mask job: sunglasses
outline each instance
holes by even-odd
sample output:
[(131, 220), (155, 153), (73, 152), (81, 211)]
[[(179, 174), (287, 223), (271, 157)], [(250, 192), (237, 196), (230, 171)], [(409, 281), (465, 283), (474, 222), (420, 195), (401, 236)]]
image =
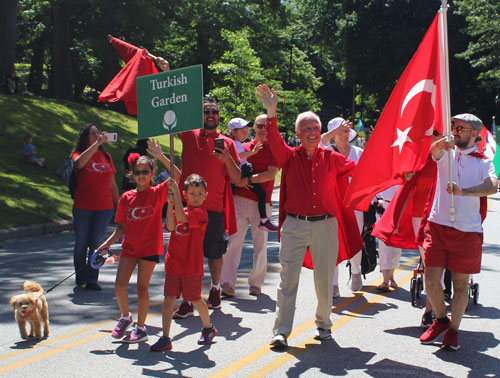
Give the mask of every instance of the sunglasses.
[(261, 129), (265, 128), (266, 124), (257, 124), (256, 122), (255, 126), (259, 129)]
[(456, 126), (453, 123), (451, 126), (451, 130), (452, 132), (455, 131), (458, 133), (456, 134), (462, 134), (462, 131), (465, 130), (473, 130), (473, 128), (468, 128), (460, 125)]
[(133, 175), (136, 176), (143, 175), (147, 175), (151, 173), (151, 170), (133, 170)]
[(204, 109), (204, 114), (210, 114), (217, 115), (219, 114), (219, 110), (215, 109), (217, 110), (209, 109)]

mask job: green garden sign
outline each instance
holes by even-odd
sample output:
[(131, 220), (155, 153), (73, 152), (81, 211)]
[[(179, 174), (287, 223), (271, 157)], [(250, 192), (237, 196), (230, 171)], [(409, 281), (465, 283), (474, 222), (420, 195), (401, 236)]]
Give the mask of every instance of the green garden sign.
[(193, 66), (140, 77), (137, 78), (138, 126), (138, 139), (168, 134), (178, 133), (203, 127), (203, 116), (202, 99), (203, 95), (202, 78), (202, 65)]

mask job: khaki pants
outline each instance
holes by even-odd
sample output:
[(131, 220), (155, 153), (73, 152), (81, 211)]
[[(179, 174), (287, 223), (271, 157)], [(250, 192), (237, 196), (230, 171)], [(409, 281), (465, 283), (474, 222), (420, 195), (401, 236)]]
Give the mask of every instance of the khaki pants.
[[(237, 224), (237, 233), (230, 236), (227, 251), (223, 258), (223, 266), (221, 274), (221, 283), (229, 282), (234, 288), (237, 278), (237, 271), (240, 261), (244, 240), (249, 226), (251, 225), (252, 238), (253, 244), (253, 267), (248, 279), (249, 286), (255, 286), (260, 288), (263, 284), (267, 273), (267, 250), (268, 232), (257, 228), (261, 220), (259, 213), (257, 202), (237, 195), (234, 198), (235, 212)], [(270, 217), (272, 213), (272, 205), (266, 204), (267, 215)]]
[(338, 228), (337, 219), (333, 217), (322, 221), (310, 222), (287, 216), (281, 230), (281, 242), (279, 258), (281, 265), (280, 282), (277, 293), (277, 304), (275, 325), (273, 330), (274, 334), (282, 334), (288, 337), (293, 327), (293, 323), (298, 285), (304, 257), (308, 245), (314, 262), (314, 280), (316, 295), (318, 301), (315, 318), (317, 328), (330, 329), (332, 325), (330, 317), (332, 305), (332, 298), (333, 292), (332, 281), (338, 253)]

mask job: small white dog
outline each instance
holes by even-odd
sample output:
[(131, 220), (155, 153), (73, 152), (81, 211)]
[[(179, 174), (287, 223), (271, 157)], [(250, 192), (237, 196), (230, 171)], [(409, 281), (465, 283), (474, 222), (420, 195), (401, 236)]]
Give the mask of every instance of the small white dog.
[[(38, 340), (42, 339), (41, 323), (43, 320), (44, 326), (44, 338), (49, 335), (48, 305), (41, 286), (37, 283), (32, 281), (25, 281), (23, 287), (26, 293), (11, 297), (10, 302), (15, 311), (15, 318), (18, 324), (21, 336), (24, 339), (34, 336)], [(28, 321), (31, 327), (29, 335), (27, 334), (26, 325)]]

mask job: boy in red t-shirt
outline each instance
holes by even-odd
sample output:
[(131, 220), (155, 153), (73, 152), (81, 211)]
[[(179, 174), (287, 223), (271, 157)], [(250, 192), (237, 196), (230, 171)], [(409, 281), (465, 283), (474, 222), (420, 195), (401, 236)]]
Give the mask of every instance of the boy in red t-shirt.
[(203, 242), (208, 221), (207, 211), (202, 206), (207, 196), (207, 186), (205, 181), (199, 174), (191, 174), (186, 179), (183, 193), (188, 207), (183, 207), (180, 193), (177, 183), (172, 179), (168, 179), (169, 192), (167, 198), (168, 203), (165, 228), (171, 233), (165, 260), (165, 269), (164, 298), (162, 319), (163, 329), (163, 335), (150, 349), (154, 351), (160, 351), (172, 349), (172, 345), (169, 335), (175, 301), (182, 295), (185, 300), (191, 302), (198, 311), (203, 324), (202, 334), (197, 344), (210, 344), (217, 333), (215, 327), (211, 324), (207, 305), (201, 298), (204, 256), (203, 251)]

